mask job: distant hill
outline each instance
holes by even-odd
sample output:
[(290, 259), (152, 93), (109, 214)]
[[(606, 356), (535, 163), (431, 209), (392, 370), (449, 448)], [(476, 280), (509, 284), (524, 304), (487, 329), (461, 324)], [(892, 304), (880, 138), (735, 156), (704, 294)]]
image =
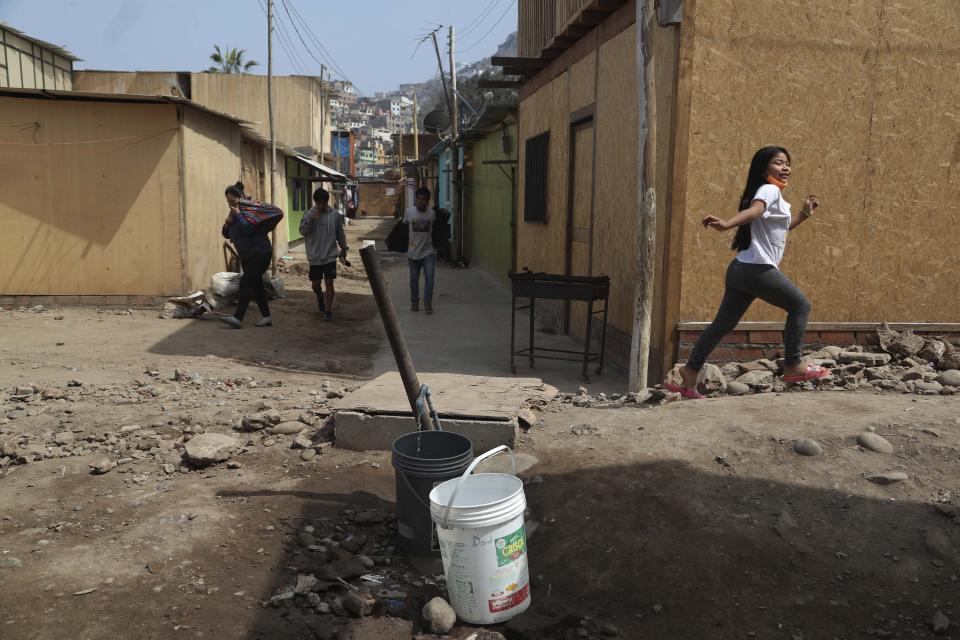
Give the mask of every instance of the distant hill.
[[(492, 67), (490, 63), (490, 55), (471, 63), (457, 65), (458, 92), (465, 101), (479, 112), (487, 102), (489, 92), (489, 104), (517, 104), (517, 92), (512, 89), (479, 89), (477, 85), (481, 79), (495, 79), (503, 77), (499, 68)], [(416, 92), (419, 104), (419, 117), (421, 124), (424, 115), (435, 109), (446, 109), (446, 103), (443, 92), (443, 87), (438, 74), (431, 79), (421, 83), (401, 86), (404, 94)], [(508, 36), (497, 48), (494, 56), (517, 56), (517, 31)], [(465, 108), (465, 117), (468, 121), (472, 115), (470, 108)]]

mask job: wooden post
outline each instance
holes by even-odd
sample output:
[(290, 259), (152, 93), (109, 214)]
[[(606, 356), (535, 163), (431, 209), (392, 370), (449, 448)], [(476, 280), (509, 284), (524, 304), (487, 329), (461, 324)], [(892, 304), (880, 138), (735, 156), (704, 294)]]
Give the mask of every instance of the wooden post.
[(417, 107), (417, 100), (416, 91), (413, 94), (413, 115), (414, 157), (415, 161), (419, 160), (419, 148), (418, 131), (419, 133), (417, 118), (418, 118)]
[(457, 78), (455, 58), (455, 27), (449, 26), (449, 60), (451, 80), (451, 116), (452, 136), (451, 149), (452, 153), (451, 182), (452, 191), (451, 204), (453, 209), (451, 218), (456, 222), (456, 231), (454, 239), (454, 253), (455, 259), (460, 260), (463, 256), (463, 219), (460, 198), (459, 149), (459, 125), (457, 83)]
[[(267, 0), (268, 40), (268, 70), (267, 74), (268, 96), (268, 111), (270, 146), (270, 204), (276, 204), (275, 183), (276, 155), (276, 144), (274, 126), (272, 77), (272, 58), (273, 4), (273, 0)], [(271, 233), (272, 246), (271, 275), (275, 277), (277, 273), (276, 252), (276, 228)]]
[(635, 392), (648, 385), (648, 372), (654, 287), (655, 280), (656, 196), (654, 187), (648, 184), (646, 178), (651, 88), (652, 74), (648, 75), (646, 69), (647, 59), (646, 50), (648, 38), (646, 19), (646, 0), (638, 0), (636, 11), (636, 56), (638, 87), (637, 199), (636, 204), (637, 225), (636, 234), (637, 278), (635, 293), (633, 330), (632, 334), (629, 375), (629, 389)]
[(325, 138), (326, 129), (325, 128), (325, 121), (329, 116), (329, 109), (326, 89), (324, 83), (325, 67), (322, 63), (320, 76), (321, 98), (321, 121), (320, 125), (321, 129), (319, 155), (321, 164), (325, 163), (324, 152), (324, 147), (326, 143)]

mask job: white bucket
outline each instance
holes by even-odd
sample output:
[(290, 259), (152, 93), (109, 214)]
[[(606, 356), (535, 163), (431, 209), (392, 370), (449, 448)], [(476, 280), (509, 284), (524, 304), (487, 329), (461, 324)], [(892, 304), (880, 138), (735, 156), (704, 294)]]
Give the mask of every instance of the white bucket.
[(500, 446), (476, 458), (462, 476), (439, 484), (429, 493), (431, 516), (436, 526), (451, 604), (460, 620), (471, 624), (486, 625), (504, 622), (527, 610), (530, 605), (530, 590), (524, 520), (526, 504), (522, 481), (514, 475), (490, 473), (469, 475), (481, 461), (505, 450), (512, 452), (507, 446)]

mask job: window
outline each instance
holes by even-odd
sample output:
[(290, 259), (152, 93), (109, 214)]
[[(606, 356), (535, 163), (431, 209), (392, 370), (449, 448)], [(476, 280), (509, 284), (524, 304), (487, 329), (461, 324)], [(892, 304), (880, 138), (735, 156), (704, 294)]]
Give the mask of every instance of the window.
[(524, 222), (545, 222), (547, 218), (547, 185), (549, 137), (549, 131), (528, 139), (525, 143), (525, 167)]

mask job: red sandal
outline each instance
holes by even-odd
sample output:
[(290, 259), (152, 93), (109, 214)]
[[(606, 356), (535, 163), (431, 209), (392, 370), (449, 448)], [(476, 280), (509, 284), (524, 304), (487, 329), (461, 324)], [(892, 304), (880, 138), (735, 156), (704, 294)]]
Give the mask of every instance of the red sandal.
[(682, 398), (694, 400), (705, 398), (694, 388), (688, 388), (670, 383), (664, 383), (664, 388), (671, 392), (680, 394)]
[(786, 383), (798, 383), (815, 380), (819, 380), (832, 374), (830, 370), (815, 364), (809, 364), (806, 369), (805, 373), (797, 375), (783, 376), (783, 381)]

